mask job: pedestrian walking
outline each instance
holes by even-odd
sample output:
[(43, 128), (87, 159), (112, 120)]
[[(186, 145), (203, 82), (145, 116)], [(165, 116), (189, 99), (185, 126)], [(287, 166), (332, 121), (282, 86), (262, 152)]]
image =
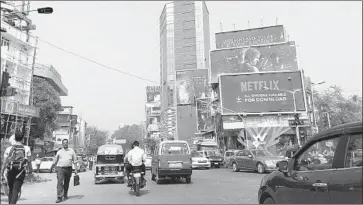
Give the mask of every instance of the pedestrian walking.
[[(31, 164), (31, 152), (29, 147), (22, 144), (24, 137), (24, 132), (20, 131), (21, 130), (16, 130), (15, 136), (15, 140), (10, 147), (7, 148), (4, 153), (4, 163), (1, 169), (1, 181), (7, 183), (9, 190), (8, 196), (8, 200), (9, 204), (16, 204), (18, 200), (19, 193), (21, 192), (21, 188), (23, 184), (26, 174), (31, 174), (33, 170)], [(6, 170), (6, 176), (4, 176), (5, 168)]]
[[(57, 153), (53, 164), (52, 167), (56, 166), (57, 178), (57, 198), (56, 203), (59, 203), (63, 201), (68, 199), (68, 195), (69, 185), (72, 174), (72, 165), (73, 163), (75, 168), (76, 166), (76, 156), (75, 151), (71, 148), (68, 147), (68, 140), (63, 138), (62, 142), (63, 148), (59, 149)], [(75, 171), (75, 175), (78, 175), (77, 170), (76, 168)]]
[(35, 162), (37, 169), (37, 173), (38, 175), (40, 171), (40, 167), (41, 161), (39, 157), (39, 154), (37, 154), (36, 157)]
[(89, 158), (89, 170), (92, 170), (93, 166), (93, 158), (91, 155)]

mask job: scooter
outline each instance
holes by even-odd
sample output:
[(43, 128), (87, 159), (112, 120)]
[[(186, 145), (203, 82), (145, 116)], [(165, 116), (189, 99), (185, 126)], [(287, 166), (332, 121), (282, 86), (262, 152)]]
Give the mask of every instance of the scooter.
[(144, 178), (141, 176), (145, 174), (142, 172), (140, 167), (134, 167), (132, 172), (131, 175), (131, 190), (135, 190), (134, 191), (136, 194), (136, 196), (140, 196), (140, 189), (146, 186), (146, 182)]

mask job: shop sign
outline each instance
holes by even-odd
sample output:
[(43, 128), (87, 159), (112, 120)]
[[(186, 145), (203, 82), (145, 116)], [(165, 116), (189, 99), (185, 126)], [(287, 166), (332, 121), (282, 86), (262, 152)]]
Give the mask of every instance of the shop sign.
[(26, 116), (39, 117), (40, 109), (41, 108), (26, 105), (20, 104), (18, 104), (17, 114), (20, 115)]

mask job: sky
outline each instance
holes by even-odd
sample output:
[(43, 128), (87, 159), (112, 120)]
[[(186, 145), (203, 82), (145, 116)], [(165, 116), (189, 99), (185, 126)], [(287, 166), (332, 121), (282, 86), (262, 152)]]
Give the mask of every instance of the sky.
[[(159, 18), (166, 1), (145, 2), (139, 1), (37, 1), (31, 3), (31, 9), (49, 6), (54, 9), (53, 14), (45, 15), (34, 13), (30, 16), (37, 29), (32, 33), (40, 38), (37, 53), (37, 63), (52, 64), (62, 76), (62, 82), (68, 89), (68, 96), (61, 98), (62, 104), (74, 106), (76, 114), (80, 114), (89, 124), (108, 131), (113, 131), (123, 124), (138, 124), (145, 119), (146, 86), (157, 84), (128, 76), (72, 55), (49, 45), (46, 41), (68, 51), (81, 55), (105, 65), (152, 81), (159, 82), (160, 69), (159, 30)], [(326, 81), (323, 85), (315, 86), (319, 91), (333, 85), (338, 85), (349, 95), (362, 93), (362, 2), (358, 1), (354, 2), (303, 2), (283, 1), (279, 2), (215, 1), (207, 1), (210, 18), (211, 40), (211, 49), (215, 49), (215, 42), (214, 33), (223, 31), (247, 29), (250, 21), (250, 28), (280, 24), (284, 24), (289, 40), (296, 41), (298, 65), (313, 82)]]

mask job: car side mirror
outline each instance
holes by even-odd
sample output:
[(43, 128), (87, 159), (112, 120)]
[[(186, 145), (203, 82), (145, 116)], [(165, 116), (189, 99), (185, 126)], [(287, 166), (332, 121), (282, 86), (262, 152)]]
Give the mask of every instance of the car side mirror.
[(280, 172), (287, 173), (288, 171), (288, 162), (286, 161), (279, 161), (276, 165), (278, 169)]
[(250, 158), (254, 157), (252, 155), (248, 155), (249, 159)]

